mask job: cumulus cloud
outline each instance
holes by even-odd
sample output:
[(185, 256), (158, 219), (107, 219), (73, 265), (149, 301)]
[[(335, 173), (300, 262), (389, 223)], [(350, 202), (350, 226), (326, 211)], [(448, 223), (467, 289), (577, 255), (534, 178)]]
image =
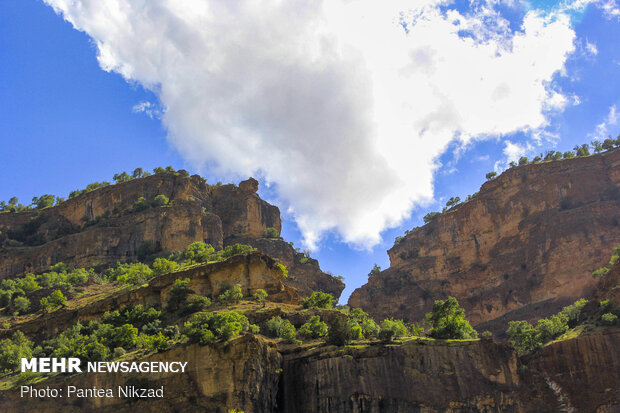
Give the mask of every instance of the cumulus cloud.
[(617, 127), (620, 121), (620, 114), (614, 104), (609, 109), (607, 117), (599, 124), (596, 127), (596, 132), (590, 136), (603, 140), (609, 137), (612, 133), (616, 132), (610, 127)]
[(44, 0), (76, 28), (87, 33), (96, 45), (100, 66), (155, 91), (165, 109), (161, 117), (173, 143), (187, 159), (232, 179), (257, 174), (275, 185), (280, 200), (297, 222), (308, 246), (316, 246), (325, 231), (335, 231), (345, 241), (368, 248), (380, 241), (380, 231), (399, 224), (416, 204), (427, 202), (433, 198), (433, 176), (438, 166), (437, 158), (455, 138), (463, 146), (472, 140), (505, 135), (517, 131), (536, 131), (546, 125), (546, 112), (563, 109), (568, 99), (553, 87), (552, 77), (563, 69), (567, 56), (574, 51), (575, 34), (566, 13), (529, 10), (516, 30), (495, 9), (496, 1), (473, 2), (471, 12), (458, 12), (448, 1), (432, 0), (378, 2), (371, 0), (262, 0)]
[(150, 119), (157, 118), (161, 118), (161, 112), (157, 105), (151, 102), (147, 101), (142, 101), (132, 107), (132, 111), (135, 113), (143, 113), (147, 115)]

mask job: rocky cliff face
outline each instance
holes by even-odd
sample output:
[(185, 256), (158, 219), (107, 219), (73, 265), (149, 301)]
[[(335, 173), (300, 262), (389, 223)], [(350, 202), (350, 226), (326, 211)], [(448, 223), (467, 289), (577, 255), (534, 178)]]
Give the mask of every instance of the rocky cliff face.
[[(19, 389), (1, 393), (0, 408), (8, 412), (31, 412), (35, 410), (42, 413), (98, 411), (97, 412), (176, 412), (184, 411), (225, 413), (233, 409), (250, 413), (275, 412), (281, 357), (274, 345), (249, 335), (229, 342), (208, 346), (192, 345), (153, 355), (140, 361), (181, 361), (188, 362), (185, 373), (156, 373), (131, 375), (120, 373), (84, 373), (68, 378), (59, 378), (46, 381), (44, 385), (54, 389), (63, 389), (64, 398), (28, 398), (27, 404), (20, 396)], [(118, 387), (128, 385), (157, 389), (164, 386), (164, 397), (133, 400), (120, 397), (67, 398), (67, 386), (88, 389), (96, 388), (113, 389), (116, 397)]]
[(317, 260), (307, 257), (302, 253), (296, 252), (290, 244), (280, 239), (253, 238), (242, 238), (240, 239), (230, 239), (232, 241), (253, 246), (258, 250), (271, 257), (278, 259), (288, 268), (289, 276), (285, 281), (286, 284), (297, 289), (304, 296), (309, 295), (314, 291), (318, 291), (330, 293), (338, 300), (345, 286), (342, 280), (322, 271)]
[(327, 412), (332, 413), (367, 412), (371, 413), (388, 412), (570, 412), (620, 412), (618, 357), (617, 347), (620, 343), (620, 331), (616, 330), (605, 334), (596, 334), (550, 345), (524, 364), (508, 346), (488, 341), (450, 343), (415, 343), (399, 346), (379, 346), (341, 349), (327, 348), (285, 354), (283, 372), (280, 382), (279, 405), (283, 412)]
[(477, 412), (554, 413), (560, 412), (609, 413), (620, 411), (619, 373), (617, 368), (620, 331), (616, 329), (550, 345), (529, 359), (521, 360), (508, 346), (487, 340), (455, 343), (419, 341), (401, 345), (338, 348), (327, 346), (310, 349), (290, 348), (283, 352), (263, 339), (249, 336), (211, 346), (189, 345), (148, 357), (145, 361), (188, 361), (188, 374), (146, 374), (130, 376), (119, 374), (81, 374), (73, 377), (52, 379), (35, 387), (65, 388), (69, 385), (85, 388), (115, 388), (142, 376), (142, 384), (152, 388), (165, 387), (165, 398), (130, 401), (121, 398), (57, 399), (34, 398), (23, 404), (18, 390), (4, 391), (0, 397), (0, 409), (11, 412), (39, 411), (44, 412), (69, 411), (140, 412), (183, 411), (225, 412), (235, 409), (247, 412), (302, 413), (346, 413)]
[(581, 158), (511, 168), (500, 176), (484, 184), (475, 198), (445, 212), (423, 227), (415, 229), (389, 251), (391, 266), (352, 294), (348, 304), (361, 307), (378, 318), (395, 317), (418, 321), (430, 310), (434, 300), (455, 296), (466, 310), (468, 318), (475, 324), (490, 321), (504, 315), (504, 321), (516, 317), (520, 319), (540, 318), (558, 310), (562, 306), (578, 298), (590, 296), (596, 282), (591, 273), (609, 260), (613, 246), (620, 244), (620, 150)]
[[(258, 183), (252, 179), (241, 183), (239, 187), (232, 185), (210, 186), (199, 176), (186, 177), (169, 174), (159, 174), (107, 187), (70, 199), (57, 206), (37, 212), (0, 214), (0, 279), (29, 272), (40, 272), (59, 261), (75, 267), (84, 267), (136, 258), (140, 255), (160, 251), (178, 251), (195, 241), (204, 241), (221, 248), (226, 239), (234, 237), (260, 237), (266, 228), (273, 227), (280, 231), (281, 223), (278, 208), (261, 200), (256, 193)], [(170, 205), (137, 209), (135, 205), (142, 196), (148, 203), (158, 195), (165, 195), (170, 201)]]
[(0, 337), (9, 337), (17, 330), (38, 341), (55, 336), (78, 321), (98, 320), (107, 312), (133, 305), (153, 306), (166, 310), (172, 287), (176, 279), (190, 279), (188, 287), (198, 295), (205, 296), (213, 296), (218, 294), (222, 284), (240, 284), (245, 296), (250, 296), (259, 289), (264, 289), (269, 295), (267, 300), (277, 302), (296, 303), (300, 302), (297, 290), (284, 285), (282, 273), (273, 259), (260, 253), (256, 252), (246, 255), (236, 255), (222, 262), (203, 265), (163, 275), (155, 278), (146, 286), (132, 289), (127, 288), (108, 295), (92, 297), (89, 303), (75, 309), (63, 308), (50, 313), (39, 312), (36, 317), (21, 323), (12, 322), (13, 328), (6, 330), (0, 330)]

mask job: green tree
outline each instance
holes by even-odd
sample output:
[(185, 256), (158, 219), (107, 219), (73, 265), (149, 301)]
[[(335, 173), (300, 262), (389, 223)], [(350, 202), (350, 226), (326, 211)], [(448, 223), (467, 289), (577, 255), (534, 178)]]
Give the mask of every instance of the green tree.
[(132, 179), (130, 175), (125, 172), (121, 172), (123, 173), (118, 173), (114, 174), (113, 179), (117, 184), (125, 182), (127, 182)]
[(227, 304), (235, 303), (239, 301), (243, 298), (243, 293), (242, 289), (241, 284), (235, 284), (234, 286), (226, 290), (216, 298), (222, 303)]
[(431, 326), (428, 336), (441, 339), (466, 339), (477, 338), (476, 332), (465, 318), (465, 311), (460, 306), (455, 297), (450, 297), (445, 300), (436, 300), (433, 306), (432, 312), (428, 313), (425, 318), (426, 323)]
[(327, 324), (321, 321), (320, 316), (317, 315), (310, 318), (310, 320), (301, 326), (299, 330), (299, 333), (302, 337), (310, 339), (315, 339), (326, 336), (328, 332), (328, 328)]
[(142, 168), (137, 168), (133, 171), (132, 176), (132, 178), (141, 178), (143, 176), (144, 172)]
[(593, 140), (590, 144), (592, 148), (594, 153), (599, 153), (603, 151), (603, 143), (597, 140)]
[(440, 215), (442, 214), (438, 212), (430, 212), (425, 215), (424, 214), (423, 220), (425, 224), (427, 224), (434, 220), (434, 219)]
[(529, 164), (529, 161), (527, 157), (525, 156), (523, 156), (519, 158), (518, 165), (521, 166)]
[(279, 236), (278, 230), (273, 227), (269, 227), (264, 230), (264, 237), (267, 238), (278, 238)]
[(387, 342), (391, 341), (395, 338), (399, 338), (407, 334), (408, 330), (403, 321), (401, 320), (396, 320), (392, 318), (389, 318), (382, 321), (380, 331), (378, 335), (379, 339)]
[(64, 295), (60, 290), (55, 290), (47, 297), (43, 297), (40, 301), (41, 307), (47, 310), (64, 305), (68, 299)]
[(507, 333), (510, 338), (510, 342), (518, 353), (522, 355), (530, 353), (541, 346), (543, 344), (539, 342), (538, 343), (536, 331), (530, 323), (526, 321), (510, 321)]
[(13, 299), (13, 307), (18, 314), (23, 314), (27, 313), (30, 308), (30, 300), (27, 298), (23, 296), (18, 296)]
[(372, 268), (368, 275), (368, 279), (369, 279), (381, 273), (381, 267), (375, 263)]
[(153, 206), (164, 206), (169, 204), (169, 198), (162, 194), (156, 195), (152, 202)]
[(497, 176), (497, 172), (493, 171), (486, 174), (486, 179), (489, 180), (490, 180), (496, 177)]
[(178, 263), (169, 260), (164, 258), (157, 258), (152, 265), (153, 273), (157, 276), (165, 274), (176, 271), (180, 267)]
[(604, 324), (609, 325), (613, 325), (617, 322), (618, 316), (614, 315), (616, 314), (608, 313), (606, 313), (601, 315), (601, 319)]
[(584, 145), (577, 145), (573, 148), (576, 153), (576, 156), (579, 157), (588, 156), (590, 155), (589, 146), (586, 144), (582, 144)]
[(189, 314), (197, 312), (202, 311), (209, 307), (212, 303), (210, 298), (202, 296), (191, 296), (187, 302), (187, 304), (183, 310), (183, 314)]
[(459, 204), (461, 201), (460, 197), (451, 197), (446, 203), (446, 208), (451, 208)]
[(21, 358), (33, 358), (33, 342), (28, 339), (22, 332), (18, 330), (13, 335), (11, 339), (4, 339), (0, 341), (0, 371), (7, 372), (16, 370), (19, 366)]
[(332, 295), (328, 293), (315, 291), (308, 297), (303, 300), (303, 308), (332, 308), (333, 306), (334, 300)]
[(53, 206), (55, 198), (55, 196), (53, 195), (46, 194), (39, 197), (33, 197), (32, 202), (35, 205), (36, 209), (42, 209), (47, 208)]
[(615, 148), (616, 144), (615, 140), (614, 140), (610, 138), (606, 138), (602, 144), (602, 149), (606, 151), (607, 151), (611, 150)]
[(362, 337), (362, 329), (356, 321), (351, 319), (346, 319), (342, 317), (337, 317), (329, 327), (327, 338), (327, 343), (338, 346), (343, 346), (348, 344), (353, 340), (358, 339)]
[(208, 255), (212, 254), (215, 250), (212, 246), (201, 241), (197, 241), (189, 245), (183, 252), (183, 257), (189, 260), (191, 263), (195, 261), (199, 262), (203, 262), (207, 260)]
[(141, 285), (147, 282), (153, 275), (153, 271), (146, 265), (142, 263), (137, 263), (133, 264), (129, 264), (126, 268), (121, 274), (117, 276), (117, 280), (120, 284), (124, 284)]
[(233, 311), (222, 313), (199, 313), (193, 316), (189, 321), (185, 323), (182, 334), (189, 338), (189, 342), (204, 344), (210, 344), (219, 341), (226, 341), (238, 334), (249, 330), (249, 321), (245, 315)]
[(263, 304), (264, 305), (266, 297), (268, 296), (267, 292), (263, 289), (259, 289), (253, 294), (253, 298), (258, 302)]
[(173, 284), (168, 301), (168, 311), (175, 311), (179, 309), (182, 304), (186, 302), (188, 295), (193, 294), (195, 291), (189, 288), (190, 278), (183, 279), (176, 279)]

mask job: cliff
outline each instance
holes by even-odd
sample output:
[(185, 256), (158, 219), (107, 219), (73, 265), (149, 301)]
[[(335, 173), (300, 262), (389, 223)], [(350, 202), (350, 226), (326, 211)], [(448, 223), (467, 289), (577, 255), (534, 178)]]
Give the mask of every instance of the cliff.
[[(34, 316), (28, 316), (26, 321), (20, 322), (20, 318), (11, 320), (12, 329), (0, 330), (0, 337), (10, 337), (14, 331), (19, 330), (37, 341), (53, 337), (78, 321), (98, 320), (106, 312), (140, 304), (146, 307), (154, 306), (165, 311), (173, 284), (178, 279), (190, 279), (188, 287), (200, 296), (215, 296), (220, 290), (221, 285), (225, 283), (230, 285), (237, 284), (241, 285), (244, 296), (250, 296), (259, 289), (264, 289), (269, 295), (267, 300), (277, 302), (296, 303), (300, 302), (298, 293), (295, 289), (284, 285), (281, 271), (273, 259), (263, 254), (257, 252), (246, 255), (236, 255), (222, 262), (201, 265), (156, 277), (145, 286), (137, 288), (126, 288), (108, 293), (104, 290), (98, 291), (96, 295), (86, 296), (75, 305), (70, 302), (62, 308), (50, 313), (40, 311)], [(80, 301), (86, 301), (84, 305), (79, 305)]]
[(237, 238), (230, 240), (232, 241), (253, 246), (258, 250), (268, 255), (281, 261), (288, 268), (289, 276), (285, 281), (286, 284), (297, 289), (304, 296), (309, 295), (314, 291), (320, 291), (332, 294), (335, 298), (339, 298), (345, 287), (344, 282), (339, 278), (333, 276), (322, 271), (317, 260), (306, 256), (302, 253), (298, 252), (288, 243), (281, 239), (251, 238)]
[[(210, 186), (199, 176), (184, 177), (172, 174), (158, 174), (103, 188), (70, 199), (57, 206), (34, 212), (0, 214), (1, 247), (0, 260), (0, 277), (4, 278), (28, 272), (40, 272), (57, 262), (63, 262), (73, 267), (81, 267), (112, 263), (119, 260), (136, 259), (138, 255), (161, 251), (171, 252), (181, 250), (194, 241), (204, 241), (221, 248), (225, 239), (238, 236), (261, 237), (266, 228), (273, 227), (280, 231), (281, 223), (278, 208), (261, 200), (256, 193), (257, 185), (249, 185), (253, 180), (244, 182), (238, 187), (232, 185)], [(142, 196), (148, 203), (158, 195), (165, 195), (170, 201), (169, 205), (140, 208), (134, 206)], [(19, 245), (21, 240), (27, 245)]]
[(434, 300), (454, 296), (466, 310), (468, 318), (475, 324), (491, 321), (503, 316), (502, 323), (514, 318), (530, 320), (546, 316), (578, 298), (591, 296), (597, 280), (590, 273), (608, 262), (613, 247), (620, 243), (620, 149), (593, 156), (515, 167), (483, 185), (474, 198), (445, 212), (424, 226), (413, 230), (399, 243), (389, 250), (390, 268), (371, 278), (366, 285), (354, 291), (349, 300), (349, 305), (363, 308), (377, 318), (396, 317), (412, 321), (421, 319), (431, 308)]
[(428, 342), (423, 340), (397, 345), (356, 346), (343, 348), (328, 346), (280, 349), (264, 339), (248, 336), (211, 346), (190, 345), (147, 357), (145, 361), (174, 360), (188, 361), (188, 374), (153, 374), (135, 375), (82, 373), (76, 376), (48, 380), (34, 387), (66, 388), (69, 384), (84, 388), (116, 388), (140, 377), (151, 388), (165, 387), (165, 398), (130, 401), (119, 398), (66, 399), (33, 398), (24, 404), (17, 389), (0, 394), (0, 409), (11, 412), (25, 412), (34, 409), (43, 413), (60, 411), (145, 412), (189, 411), (226, 412), (228, 408), (252, 412), (297, 413), (334, 413), (485, 412), (545, 413), (568, 412), (599, 413), (620, 411), (619, 363), (620, 331), (616, 329), (550, 345), (528, 359), (519, 359), (509, 347), (489, 340), (462, 342)]
[[(258, 182), (251, 178), (236, 185), (209, 185), (198, 175), (189, 177), (164, 173), (106, 187), (77, 196), (56, 206), (37, 211), (0, 214), (0, 280), (30, 272), (43, 272), (59, 261), (76, 268), (110, 264), (120, 261), (142, 259), (152, 254), (179, 251), (196, 241), (204, 241), (219, 249), (226, 245), (245, 242), (291, 265), (290, 285), (300, 289), (304, 296), (316, 290), (328, 292), (338, 298), (345, 285), (339, 280), (322, 272), (315, 261), (306, 266), (301, 266), (293, 249), (286, 242), (262, 239), (267, 228), (274, 228), (279, 233), (281, 229), (281, 220), (278, 208), (263, 201), (257, 194)], [(167, 205), (135, 207), (141, 197), (149, 202), (159, 195), (165, 195), (170, 201)]]

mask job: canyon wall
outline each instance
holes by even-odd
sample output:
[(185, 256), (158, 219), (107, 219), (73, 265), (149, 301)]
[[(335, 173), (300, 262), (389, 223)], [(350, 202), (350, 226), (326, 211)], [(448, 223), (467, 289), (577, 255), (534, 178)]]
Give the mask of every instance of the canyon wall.
[(501, 319), (504, 327), (509, 319), (536, 319), (557, 311), (561, 307), (581, 297), (590, 297), (597, 281), (590, 272), (608, 263), (614, 245), (620, 244), (620, 149), (593, 156), (514, 167), (484, 184), (473, 199), (450, 209), (422, 227), (414, 229), (399, 243), (389, 250), (390, 268), (370, 278), (367, 284), (353, 292), (348, 305), (362, 308), (377, 318), (396, 317), (411, 321), (420, 320), (431, 308), (434, 300), (454, 296), (466, 310), (468, 319), (475, 324)]

